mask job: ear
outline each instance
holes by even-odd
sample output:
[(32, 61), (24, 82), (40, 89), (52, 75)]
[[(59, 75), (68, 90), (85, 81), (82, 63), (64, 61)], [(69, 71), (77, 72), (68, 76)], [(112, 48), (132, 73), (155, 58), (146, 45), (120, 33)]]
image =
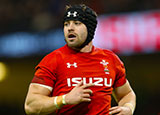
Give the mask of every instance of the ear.
[(66, 5), (65, 10), (68, 10), (71, 6), (72, 5)]

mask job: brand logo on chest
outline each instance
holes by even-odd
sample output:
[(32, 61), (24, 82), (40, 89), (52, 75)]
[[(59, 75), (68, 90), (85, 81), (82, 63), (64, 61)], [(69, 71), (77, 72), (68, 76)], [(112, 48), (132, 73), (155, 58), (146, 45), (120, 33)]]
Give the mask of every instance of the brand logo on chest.
[(72, 63), (72, 64), (68, 62), (69, 63), (65, 63), (67, 64), (67, 68), (71, 68), (72, 65), (75, 69), (76, 68), (78, 67), (76, 62)]
[(90, 78), (84, 77), (74, 77), (72, 78), (67, 78), (67, 81), (68, 87), (74, 86), (78, 86), (76, 85), (79, 84), (82, 80), (83, 82), (83, 84), (94, 83), (96, 87), (97, 86), (102, 86), (111, 87), (112, 85), (112, 78), (108, 78), (98, 77), (88, 77)]

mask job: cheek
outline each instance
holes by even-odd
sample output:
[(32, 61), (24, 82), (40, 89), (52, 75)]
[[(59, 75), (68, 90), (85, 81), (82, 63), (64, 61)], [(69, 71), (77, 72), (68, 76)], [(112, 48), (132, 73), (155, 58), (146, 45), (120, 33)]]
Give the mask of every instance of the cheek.
[(87, 37), (87, 30), (85, 29), (83, 29), (82, 34), (81, 32), (82, 38), (86, 39)]
[(66, 37), (67, 36), (67, 32), (65, 28), (63, 31), (64, 31), (64, 36)]

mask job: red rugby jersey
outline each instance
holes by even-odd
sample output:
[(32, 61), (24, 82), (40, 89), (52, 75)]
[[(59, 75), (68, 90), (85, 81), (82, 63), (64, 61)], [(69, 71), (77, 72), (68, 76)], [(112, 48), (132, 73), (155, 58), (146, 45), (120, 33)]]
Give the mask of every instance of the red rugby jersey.
[(85, 102), (75, 105), (67, 105), (63, 106), (60, 110), (57, 111), (57, 114), (74, 115), (97, 115), (95, 114), (102, 115), (108, 115), (110, 106), (111, 106), (111, 99), (112, 89), (121, 86), (126, 83), (125, 73), (125, 69), (123, 64), (117, 56), (112, 52), (107, 50), (103, 50), (99, 48), (97, 48), (93, 46), (92, 50), (93, 51), (89, 53), (85, 53), (77, 52), (73, 50), (66, 45), (65, 46), (52, 52), (43, 58), (36, 68), (36, 70), (34, 78), (33, 77), (32, 83), (37, 83), (48, 86), (52, 88), (52, 96), (57, 96), (65, 94), (71, 91), (79, 82), (83, 80), (83, 83), (93, 83), (96, 85), (89, 88), (93, 91), (93, 95), (91, 97), (92, 102)]

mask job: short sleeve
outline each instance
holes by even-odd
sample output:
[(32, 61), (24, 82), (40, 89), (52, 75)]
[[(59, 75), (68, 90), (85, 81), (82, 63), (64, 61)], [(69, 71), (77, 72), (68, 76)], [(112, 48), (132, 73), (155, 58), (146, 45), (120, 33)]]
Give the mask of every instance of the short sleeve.
[(125, 84), (127, 80), (126, 79), (126, 73), (125, 68), (123, 63), (119, 58), (119, 57), (115, 55), (115, 61), (116, 75), (115, 81), (113, 86), (114, 88), (119, 87)]
[(52, 55), (54, 54), (50, 54), (46, 56), (45, 56), (40, 63), (36, 66), (35, 71), (34, 78), (33, 76), (32, 83), (36, 83), (48, 86), (53, 88), (54, 85), (56, 80), (56, 73), (57, 63), (56, 54)]

